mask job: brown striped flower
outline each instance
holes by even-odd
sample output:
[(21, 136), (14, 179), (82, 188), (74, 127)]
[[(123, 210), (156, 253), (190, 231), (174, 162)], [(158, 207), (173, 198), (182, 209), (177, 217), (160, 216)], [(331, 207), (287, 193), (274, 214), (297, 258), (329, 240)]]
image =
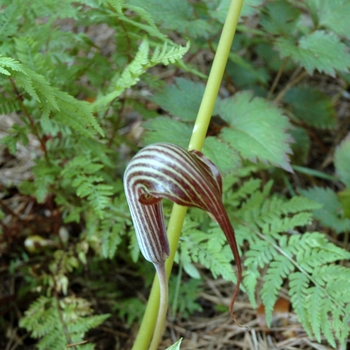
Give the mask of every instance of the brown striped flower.
[(159, 143), (147, 146), (138, 152), (128, 165), (124, 175), (124, 186), (126, 195), (135, 229), (140, 250), (146, 259), (157, 265), (164, 263), (169, 254), (169, 246), (167, 238), (161, 199), (166, 198), (179, 205), (199, 208), (209, 212), (216, 220), (225, 234), (234, 256), (238, 270), (237, 284), (231, 301), (230, 310), (232, 315), (233, 304), (238, 293), (242, 273), (240, 259), (236, 243), (234, 231), (229, 220), (222, 201), (222, 178), (216, 166), (199, 151), (188, 151), (176, 145), (168, 143)]

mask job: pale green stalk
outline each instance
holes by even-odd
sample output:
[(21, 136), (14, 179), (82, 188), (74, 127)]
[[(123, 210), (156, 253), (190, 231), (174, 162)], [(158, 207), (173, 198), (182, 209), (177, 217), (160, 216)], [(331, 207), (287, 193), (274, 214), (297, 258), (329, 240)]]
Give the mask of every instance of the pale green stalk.
[(168, 282), (165, 264), (159, 264), (155, 265), (159, 283), (160, 287), (160, 298), (159, 309), (155, 329), (154, 335), (150, 345), (149, 350), (157, 350), (159, 343), (161, 340), (163, 332), (165, 327), (165, 323), (168, 305)]
[[(231, 48), (241, 9), (244, 0), (231, 0), (231, 2), (223, 29), (205, 90), (194, 127), (189, 145), (189, 149), (201, 150), (203, 146), (205, 138), (221, 83), (229, 53)], [(160, 301), (160, 294), (158, 277), (156, 275), (152, 288), (143, 319), (132, 350), (148, 350), (153, 334), (155, 338), (160, 340), (164, 327), (158, 327), (155, 329)], [(170, 255), (166, 262), (166, 268), (167, 276), (170, 275), (182, 228), (186, 213), (187, 208), (174, 204), (169, 222), (167, 231), (170, 247)], [(160, 323), (165, 324), (165, 313), (164, 318)]]

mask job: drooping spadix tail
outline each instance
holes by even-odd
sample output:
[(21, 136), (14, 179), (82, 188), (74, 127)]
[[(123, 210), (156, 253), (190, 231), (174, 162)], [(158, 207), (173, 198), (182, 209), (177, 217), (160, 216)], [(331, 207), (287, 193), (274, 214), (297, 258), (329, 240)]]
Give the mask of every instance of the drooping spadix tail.
[(213, 215), (225, 234), (234, 256), (238, 270), (238, 275), (236, 287), (230, 307), (231, 315), (234, 301), (238, 293), (242, 275), (241, 263), (234, 232), (222, 202), (222, 181), (221, 176), (216, 166), (199, 151), (188, 151), (176, 145), (168, 143), (159, 143), (147, 146), (138, 152), (128, 165), (124, 175), (124, 185), (126, 196), (130, 209), (140, 249), (145, 258), (153, 263), (158, 264), (165, 261), (169, 254), (169, 247), (162, 208), (161, 199), (166, 198), (182, 206), (195, 207), (205, 210)]

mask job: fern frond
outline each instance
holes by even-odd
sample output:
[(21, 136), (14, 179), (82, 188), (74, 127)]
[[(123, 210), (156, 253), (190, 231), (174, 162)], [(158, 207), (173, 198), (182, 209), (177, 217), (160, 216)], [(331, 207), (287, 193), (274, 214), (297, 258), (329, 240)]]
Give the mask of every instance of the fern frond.
[(271, 244), (267, 241), (256, 241), (251, 244), (249, 251), (245, 254), (246, 258), (245, 261), (245, 265), (250, 267), (253, 268), (262, 268), (266, 265), (270, 263), (276, 255), (277, 253)]
[(278, 293), (282, 286), (284, 279), (294, 270), (294, 266), (290, 260), (286, 257), (281, 255), (277, 255), (275, 259), (269, 264), (268, 270), (264, 277), (264, 282), (263, 287), (261, 291), (261, 297), (263, 302), (265, 306), (266, 320), (267, 324), (270, 325), (272, 316), (273, 309), (276, 301), (278, 297)]
[(164, 46), (157, 45), (150, 60), (150, 66), (154, 66), (160, 63), (167, 65), (174, 63), (182, 58), (186, 53), (189, 49), (190, 45), (188, 41), (185, 47), (173, 43), (168, 41), (165, 41), (163, 45)]
[(103, 165), (96, 160), (92, 159), (88, 153), (76, 157), (71, 160), (62, 171), (61, 175), (68, 179), (73, 179), (71, 185), (76, 188), (76, 195), (82, 198), (87, 198), (92, 208), (100, 218), (104, 218), (104, 210), (110, 203), (110, 198), (113, 193), (113, 187), (102, 182), (104, 181), (104, 177), (98, 174)]
[[(150, 13), (141, 7), (130, 4), (120, 5), (116, 6), (112, 6), (117, 10), (118, 15), (118, 19), (127, 23), (146, 32), (150, 36), (157, 38), (163, 41), (168, 40), (167, 36), (160, 32), (158, 28), (155, 24), (154, 20)], [(134, 18), (127, 16), (122, 13), (123, 6), (125, 8), (124, 12), (128, 10), (136, 13), (139, 17)], [(141, 23), (144, 21), (146, 23)]]
[(0, 73), (10, 76), (12, 72), (6, 69), (7, 68), (11, 70), (24, 73), (23, 65), (21, 63), (14, 59), (13, 58), (0, 55)]
[(0, 56), (0, 73), (7, 75), (12, 75), (16, 80), (16, 84), (23, 88), (34, 99), (41, 103), (41, 107), (43, 111), (44, 121), (44, 125), (49, 126), (49, 122), (48, 115), (51, 110), (53, 113), (53, 117), (57, 119), (57, 122), (69, 126), (74, 130), (87, 137), (93, 137), (95, 132), (88, 128), (91, 127), (103, 137), (104, 133), (93, 114), (91, 105), (85, 101), (79, 101), (65, 92), (61, 91), (56, 88), (52, 87), (43, 75), (39, 74), (15, 60), (11, 58)]
[(309, 278), (303, 273), (299, 272), (295, 272), (289, 275), (289, 281), (291, 300), (294, 309), (298, 316), (299, 320), (303, 325), (307, 333), (311, 335), (311, 326), (309, 322), (309, 316), (307, 308), (305, 304), (306, 296), (306, 291), (308, 287), (309, 283)]
[(180, 242), (180, 246), (181, 256), (189, 256), (188, 261), (192, 261), (201, 264), (210, 270), (214, 277), (222, 276), (225, 279), (229, 281), (236, 282), (236, 278), (231, 266), (232, 256), (231, 250), (229, 248), (225, 243), (221, 230), (216, 227), (212, 229), (210, 233), (206, 233), (195, 229), (190, 225), (184, 228), (184, 232)]
[[(90, 304), (85, 300), (81, 298), (67, 297), (58, 302), (56, 299), (42, 296), (31, 304), (30, 308), (25, 312), (25, 316), (20, 320), (20, 325), (25, 328), (31, 333), (32, 337), (40, 339), (37, 346), (39, 350), (52, 349), (63, 350), (69, 343), (69, 338), (74, 342), (81, 341), (88, 330), (97, 326), (109, 317), (109, 315), (91, 315), (92, 312)], [(88, 348), (92, 348), (90, 344)]]
[(21, 36), (21, 37), (15, 39), (15, 44), (16, 54), (19, 61), (24, 63), (27, 67), (33, 71), (37, 72), (41, 72), (42, 67), (45, 67), (44, 59), (40, 51), (40, 47), (39, 42), (30, 37)]
[(166, 64), (173, 63), (182, 58), (189, 48), (189, 44), (187, 43), (186, 47), (172, 43), (165, 42), (162, 46), (157, 45), (151, 58), (149, 58), (149, 41), (146, 37), (140, 45), (134, 59), (124, 70), (121, 75), (116, 81), (113, 91), (97, 100), (94, 104), (95, 111), (98, 107), (106, 105), (122, 94), (127, 89), (136, 84), (140, 79), (141, 75), (145, 73), (146, 70), (160, 63)]
[[(18, 100), (10, 99), (6, 100), (2, 100), (0, 103), (0, 115), (2, 114), (6, 114), (5, 115), (19, 110), (20, 108), (20, 106)], [(1, 71), (1, 67), (0, 69)]]
[(12, 2), (10, 5), (6, 6), (4, 10), (2, 10), (0, 18), (0, 37), (2, 38), (6, 38), (12, 36), (16, 33), (18, 26), (18, 20), (17, 20), (21, 15), (22, 5), (18, 2)]
[(282, 218), (275, 215), (271, 213), (269, 217), (265, 217), (262, 222), (258, 222), (261, 228), (263, 233), (278, 238), (281, 232), (287, 232), (299, 226), (303, 226), (310, 223), (312, 218), (312, 213), (303, 212), (295, 214), (291, 217), (286, 217)]
[(350, 259), (350, 253), (346, 252), (345, 250), (338, 247), (328, 241), (325, 236), (320, 233), (316, 232), (311, 233), (307, 232), (302, 235), (293, 235), (290, 237), (288, 246), (291, 252), (296, 255), (297, 263), (304, 269), (309, 272), (313, 272), (314, 269), (327, 263), (334, 262), (341, 259)]
[(243, 275), (244, 285), (246, 289), (246, 291), (253, 308), (257, 307), (255, 291), (256, 291), (258, 279), (259, 279), (261, 275), (260, 271), (252, 266), (248, 269), (245, 269)]
[(247, 198), (250, 194), (251, 195), (259, 189), (261, 185), (261, 180), (259, 179), (250, 178), (250, 179), (246, 181), (239, 187), (237, 191), (230, 191), (230, 196), (228, 200), (231, 204), (234, 199), (239, 199), (243, 200)]
[(111, 259), (114, 257), (118, 247), (122, 241), (122, 237), (126, 231), (126, 225), (130, 224), (131, 217), (124, 213), (128, 213), (124, 196), (116, 196), (106, 212), (103, 219), (99, 226), (98, 232), (102, 232), (101, 242), (102, 246), (101, 247), (103, 257)]
[[(319, 203), (300, 196), (296, 196), (289, 200), (275, 195), (267, 197), (270, 190), (270, 185), (261, 191), (255, 182), (251, 181), (252, 191), (242, 190), (243, 204), (237, 209), (238, 204), (232, 205), (232, 220), (239, 223), (236, 227), (237, 240), (241, 245), (245, 241), (249, 243), (249, 249), (246, 253), (244, 279), (244, 284), (251, 302), (256, 306), (256, 291), (260, 281), (262, 286), (258, 292), (265, 306), (267, 322), (271, 321), (272, 313), (279, 291), (287, 280), (289, 284), (289, 292), (294, 310), (303, 326), (310, 337), (315, 337), (319, 343), (324, 336), (333, 347), (337, 341), (343, 344), (349, 333), (349, 326), (346, 321), (350, 316), (350, 269), (336, 263), (340, 260), (350, 260), (350, 253), (328, 241), (325, 235), (318, 232), (308, 232), (301, 234), (296, 233), (294, 226), (304, 226), (311, 218), (310, 211), (320, 208)], [(234, 195), (229, 192), (227, 199), (229, 204)], [(265, 270), (262, 280), (261, 274)]]

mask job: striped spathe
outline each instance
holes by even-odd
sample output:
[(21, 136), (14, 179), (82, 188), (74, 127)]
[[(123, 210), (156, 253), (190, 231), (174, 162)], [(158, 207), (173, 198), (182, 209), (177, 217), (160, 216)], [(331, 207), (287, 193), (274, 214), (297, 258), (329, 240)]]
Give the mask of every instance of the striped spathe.
[(166, 198), (179, 205), (199, 208), (211, 213), (222, 229), (225, 234), (237, 264), (238, 274), (237, 283), (230, 307), (231, 315), (234, 301), (238, 293), (242, 275), (241, 263), (235, 238), (235, 234), (222, 202), (222, 178), (216, 166), (199, 151), (188, 151), (176, 145), (168, 143), (158, 143), (147, 146), (139, 151), (128, 164), (124, 176), (124, 187), (140, 249), (146, 260), (158, 264), (164, 262), (169, 255), (169, 246), (167, 238), (161, 199)]

